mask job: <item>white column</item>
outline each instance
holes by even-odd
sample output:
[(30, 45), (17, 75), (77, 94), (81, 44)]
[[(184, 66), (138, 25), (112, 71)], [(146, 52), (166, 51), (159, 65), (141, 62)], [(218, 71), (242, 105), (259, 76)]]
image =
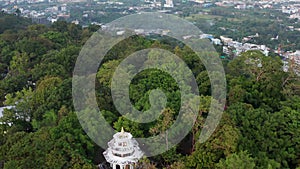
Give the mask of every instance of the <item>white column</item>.
[(120, 165), (120, 169), (124, 169), (124, 166), (122, 165)]
[(134, 169), (134, 168), (133, 164), (130, 164), (130, 169)]
[(113, 169), (116, 169), (116, 164), (113, 164)]

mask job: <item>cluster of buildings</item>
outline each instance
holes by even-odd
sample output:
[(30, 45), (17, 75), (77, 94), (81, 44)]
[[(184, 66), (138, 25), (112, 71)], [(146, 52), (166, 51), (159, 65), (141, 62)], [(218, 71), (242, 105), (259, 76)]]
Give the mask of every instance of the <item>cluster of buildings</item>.
[(88, 0), (1, 0), (0, 2), (2, 2), (5, 7), (5, 5), (9, 5), (13, 4), (11, 5), (26, 4), (30, 4), (28, 5), (32, 4), (45, 3), (61, 3), (76, 2), (85, 2)]
[(224, 37), (225, 36), (220, 36), (220, 40), (219, 38), (214, 38), (213, 35), (209, 34), (203, 34), (199, 36), (202, 39), (210, 39), (211, 42), (216, 45), (222, 45), (223, 47), (223, 53), (227, 55), (227, 56), (236, 57), (242, 53), (251, 50), (256, 50), (260, 51), (266, 56), (268, 56), (271, 51), (271, 50), (280, 55), (283, 59), (283, 70), (287, 72), (291, 67), (296, 73), (300, 75), (300, 50), (293, 52), (290, 51), (282, 53), (278, 53), (277, 50), (273, 50), (265, 45), (261, 45), (249, 43), (245, 42), (247, 41), (251, 38), (254, 38), (260, 36), (257, 34), (246, 37), (243, 38), (243, 42), (234, 41), (232, 38)]
[[(270, 51), (272, 50), (265, 45), (260, 45), (248, 43), (244, 43), (235, 41), (233, 41), (233, 39), (221, 36), (221, 40), (223, 44), (223, 53), (235, 57), (244, 52), (251, 50), (258, 50), (262, 52), (265, 56), (268, 56)], [(282, 53), (278, 53), (277, 50), (273, 50), (276, 53), (280, 55), (283, 59), (283, 70), (286, 72), (291, 68), (298, 74), (300, 75), (300, 68), (299, 70), (300, 64), (300, 50), (294, 51), (296, 52), (289, 51)]]
[(214, 38), (214, 36), (210, 34), (202, 34), (201, 36), (200, 34), (200, 39), (209, 39), (213, 44), (218, 45), (222, 45), (223, 47), (223, 53), (229, 56), (235, 57), (244, 52), (251, 50), (260, 50), (264, 55), (268, 56), (271, 49), (267, 47), (265, 46), (267, 45), (261, 45), (249, 43), (246, 43), (249, 39), (254, 38), (259, 36), (258, 34), (249, 36), (243, 38), (243, 42), (234, 41), (232, 38), (229, 38), (224, 36), (220, 36), (220, 38)]
[[(170, 30), (164, 29), (135, 29), (133, 30), (132, 30), (135, 34), (144, 36), (155, 35), (160, 35), (164, 36), (169, 34)], [(105, 25), (102, 25), (101, 29), (104, 30), (108, 30), (113, 31), (115, 32), (117, 36), (121, 36), (125, 34), (126, 32), (127, 31), (123, 28), (117, 27), (109, 27)]]
[(296, 0), (295, 1), (287, 0), (270, 0), (252, 1), (248, 1), (238, 0), (240, 1), (232, 0), (227, 0), (223, 1), (220, 1), (215, 3), (215, 5), (223, 7), (233, 7), (237, 9), (243, 9), (258, 8), (262, 9), (275, 8), (281, 10), (282, 10), (283, 13), (293, 14), (294, 13), (298, 13), (299, 6), (300, 4), (296, 4), (300, 2)]
[(52, 23), (57, 21), (60, 18), (66, 19), (70, 18), (70, 10), (69, 12), (67, 4), (60, 4), (62, 5), (57, 5), (50, 7), (47, 8), (43, 11), (47, 14), (44, 16), (48, 16), (47, 19), (48, 21)]
[[(31, 18), (38, 23), (53, 23), (60, 19), (71, 21), (75, 24), (83, 24), (79, 22), (80, 18), (71, 18), (70, 14), (71, 4), (67, 2), (89, 2), (92, 0), (0, 0), (0, 5), (5, 6), (3, 3), (12, 3), (16, 4), (25, 2), (29, 5), (17, 5), (4, 7), (1, 10), (8, 13), (15, 13), (18, 8), (24, 18), (25, 17)], [(300, 1), (291, 2), (290, 0), (267, 0), (257, 1), (229, 0), (214, 2), (207, 0), (182, 0), (182, 3), (189, 1), (191, 1), (203, 7), (207, 7), (214, 5), (228, 7), (233, 7), (237, 9), (258, 8), (275, 8), (289, 15), (289, 18), (296, 18), (300, 19)], [(216, 45), (222, 45), (223, 49), (223, 53), (229, 56), (236, 57), (242, 52), (250, 50), (259, 50), (267, 56), (268, 56), (271, 49), (263, 45), (247, 43), (250, 40), (260, 36), (257, 34), (245, 37), (244, 37), (241, 42), (236, 41), (231, 38), (229, 38), (222, 36), (219, 38), (215, 38), (211, 35), (207, 34), (200, 35), (200, 39), (210, 39), (211, 42)], [(136, 13), (150, 9), (154, 9), (160, 11), (172, 11), (174, 6), (173, 0), (144, 0), (138, 5), (127, 5), (123, 2), (109, 0), (105, 1), (95, 0), (96, 4), (105, 6), (106, 5), (110, 8), (117, 9), (117, 11), (125, 11), (120, 14)], [(160, 29), (154, 30), (148, 30), (139, 29), (134, 30), (136, 34), (146, 35), (155, 34), (167, 35), (169, 31)], [(105, 15), (105, 11), (100, 11), (86, 10), (88, 11), (83, 11), (82, 18), (88, 18), (92, 15)], [(43, 2), (47, 2), (44, 4), (51, 4), (46, 6), (46, 8), (37, 10), (30, 8), (30, 4), (36, 3), (40, 3)], [(299, 58), (291, 56), (298, 56), (299, 53), (293, 54), (289, 51), (284, 53), (277, 53), (286, 58)], [(300, 30), (300, 28), (294, 28), (294, 26), (287, 26), (291, 31), (296, 30)], [(182, 38), (185, 39), (195, 37), (192, 35), (188, 35)], [(117, 34), (121, 35), (125, 32), (119, 29)], [(296, 65), (299, 63), (297, 59), (293, 59)], [(101, 24), (93, 21), (92, 24), (102, 25)], [(278, 36), (271, 39), (272, 40), (278, 39)], [(181, 12), (175, 10), (174, 14)], [(178, 0), (175, 5), (179, 5)]]
[(41, 3), (50, 1), (52, 0), (3, 0), (0, 2), (2, 2), (4, 6), (13, 4), (14, 5), (20, 4), (24, 3), (29, 4)]
[(37, 23), (51, 22), (53, 22), (52, 23), (56, 21), (60, 18), (62, 18), (66, 19), (70, 17), (70, 12), (67, 4), (60, 4), (56, 5), (50, 6), (42, 10), (37, 10), (20, 7), (16, 5), (12, 7), (2, 8), (1, 10), (7, 13), (15, 13), (16, 9), (20, 10), (22, 16), (24, 17), (31, 18), (36, 21), (37, 19), (44, 20), (44, 22), (39, 22)]
[(296, 50), (295, 52), (287, 52), (284, 54), (283, 55), (286, 59), (290, 59), (294, 60), (295, 64), (296, 64), (300, 65), (300, 50)]
[(283, 5), (281, 11), (284, 13), (288, 14), (290, 19), (300, 19), (300, 2), (299, 4), (295, 4)]
[[(246, 42), (252, 39), (260, 36), (257, 32), (255, 35), (251, 35), (243, 38), (242, 42), (236, 41), (231, 38), (223, 36), (220, 36), (220, 38), (216, 38), (212, 35), (210, 34), (190, 35), (186, 35), (181, 38), (186, 39), (194, 38), (205, 39), (209, 39), (213, 45), (221, 45), (223, 49), (223, 53), (231, 58), (234, 58), (238, 56), (243, 52), (246, 52), (252, 50), (257, 50), (262, 52), (265, 56), (269, 56), (269, 53), (272, 51), (279, 54), (280, 55), (284, 58), (283, 61), (284, 65), (283, 69), (286, 71), (291, 67), (298, 65), (300, 66), (300, 50), (295, 52), (288, 52), (278, 53), (278, 51), (270, 48), (265, 45), (262, 45), (250, 43)], [(132, 30), (137, 34), (147, 36), (153, 34), (168, 35), (169, 31), (171, 30), (157, 29), (150, 30), (140, 29), (134, 29), (136, 30)], [(122, 28), (112, 28), (116, 30), (116, 34), (120, 36), (124, 34), (125, 30)], [(108, 27), (103, 26), (102, 29), (111, 29), (109, 30), (113, 29)], [(300, 70), (299, 73), (300, 75)]]
[(163, 2), (160, 0), (144, 0), (144, 1), (147, 5), (145, 6), (150, 7), (155, 7), (153, 8), (158, 7), (158, 8), (162, 7), (169, 8), (173, 8), (174, 6), (173, 0), (165, 0), (165, 2)]
[(273, 6), (278, 4), (281, 2), (276, 1), (272, 0), (274, 1), (241, 1), (230, 0), (226, 1), (222, 1), (214, 3), (218, 6), (225, 7), (233, 7), (237, 9), (245, 9), (258, 8), (265, 9), (269, 8), (273, 8)]
[[(218, 45), (222, 45), (223, 47), (223, 53), (229, 56), (235, 57), (239, 55), (243, 52), (245, 52), (251, 50), (260, 50), (264, 55), (268, 56), (271, 49), (269, 48), (265, 45), (261, 45), (249, 43), (244, 42), (246, 41), (241, 42), (235, 41), (231, 38), (220, 36), (220, 38), (215, 38), (213, 35), (209, 34), (202, 34), (198, 35), (188, 35), (181, 37), (184, 39), (196, 38), (203, 39), (209, 39), (213, 44)], [(168, 35), (169, 31), (171, 30), (157, 29), (150, 30), (140, 29), (135, 29), (134, 31), (136, 34), (143, 35), (147, 36), (153, 34)], [(124, 34), (125, 30), (122, 28), (112, 28), (116, 30), (116, 34), (120, 36)], [(243, 40), (247, 40), (260, 36), (257, 34), (253, 35), (251, 35), (243, 38)], [(102, 29), (111, 29), (109, 30), (113, 29), (108, 27), (103, 26)]]
[(288, 71), (289, 68), (293, 68), (295, 72), (299, 75), (300, 75), (300, 50), (296, 50), (295, 52), (286, 52), (282, 54), (282, 55), (284, 59), (283, 58), (284, 67), (284, 71)]
[(22, 16), (22, 17), (31, 18), (34, 22), (44, 24), (56, 22), (59, 19), (65, 19), (65, 20), (70, 18), (70, 12), (67, 4), (61, 4), (50, 6), (42, 10), (37, 10), (20, 7), (16, 5), (12, 7), (2, 8), (1, 10), (7, 13), (8, 13), (12, 14), (16, 12), (17, 8), (19, 10)]
[[(223, 44), (223, 53), (228, 54), (226, 55), (230, 55), (234, 57), (235, 57), (244, 52), (251, 50), (260, 50), (264, 55), (268, 56), (269, 52), (270, 52), (270, 48), (266, 47), (266, 45), (261, 45), (249, 43), (246, 43), (235, 41), (231, 38), (223, 37), (225, 36), (220, 36), (220, 38)], [(258, 36), (257, 34), (255, 35), (246, 37), (243, 39), (247, 39), (250, 37), (254, 37)]]
[[(141, 11), (155, 9), (153, 10), (170, 9), (174, 7), (173, 0), (167, 0), (163, 1), (159, 0), (145, 0), (144, 3), (137, 3), (137, 5), (128, 5), (124, 2), (111, 0), (104, 1), (100, 0), (0, 0), (0, 10), (11, 14), (15, 13), (17, 9), (20, 10), (20, 16), (30, 18), (35, 22), (43, 24), (56, 22), (57, 20), (62, 19), (72, 21), (72, 19), (75, 24), (79, 24), (79, 20), (83, 18), (89, 18), (91, 13), (94, 12), (93, 14), (105, 15), (107, 13), (104, 11), (89, 11), (83, 12), (82, 18), (72, 18), (70, 11), (71, 8), (77, 5), (72, 3), (76, 2), (86, 2), (85, 6), (80, 7), (83, 9), (87, 6), (89, 6), (92, 1), (96, 5), (103, 6), (112, 10), (112, 11), (116, 11), (122, 15), (124, 15)], [(39, 8), (35, 8), (36, 4), (42, 4), (46, 7), (42, 9)]]
[[(223, 52), (227, 55), (235, 57), (244, 52), (251, 50), (258, 50), (262, 52), (265, 56), (268, 56), (270, 51), (272, 50), (265, 45), (260, 45), (248, 43), (244, 43), (236, 41), (235, 41), (231, 38), (220, 36), (221, 42), (223, 46)], [(286, 72), (291, 68), (298, 74), (300, 75), (300, 50), (294, 51), (296, 52), (289, 51), (282, 53), (278, 53), (277, 50), (273, 50), (276, 53), (280, 55), (283, 59), (283, 70)], [(259, 36), (257, 35), (253, 35), (252, 37)]]

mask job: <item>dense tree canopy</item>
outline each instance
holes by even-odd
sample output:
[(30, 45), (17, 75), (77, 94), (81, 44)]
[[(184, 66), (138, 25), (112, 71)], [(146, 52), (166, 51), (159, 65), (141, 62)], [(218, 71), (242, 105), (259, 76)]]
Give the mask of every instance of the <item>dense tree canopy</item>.
[[(204, 144), (198, 141), (206, 118), (210, 110), (210, 103), (215, 100), (210, 96), (211, 92), (210, 79), (203, 63), (189, 47), (179, 44), (174, 40), (162, 37), (158, 38), (138, 36), (133, 36), (118, 44), (108, 52), (96, 75), (96, 97), (103, 116), (115, 130), (119, 130), (123, 127), (126, 131), (131, 132), (134, 137), (149, 137), (155, 135), (162, 134), (165, 139), (165, 144), (170, 150), (158, 156), (142, 159), (138, 165), (147, 168), (181, 169), (188, 168), (223, 168), (227, 169), (246, 168), (253, 169), (274, 168), (295, 168), (300, 167), (300, 85), (299, 77), (291, 70), (285, 73), (282, 69), (282, 63), (279, 57), (268, 57), (257, 51), (247, 51), (225, 65), (228, 88), (226, 110), (219, 125), (210, 138)], [(72, 102), (72, 79), (73, 69), (78, 55), (83, 44), (97, 28), (93, 26), (85, 28), (65, 22), (59, 21), (48, 27), (43, 25), (31, 25), (23, 29), (17, 26), (13, 27), (1, 27), (0, 38), (0, 106), (14, 106), (9, 109), (5, 109), (0, 120), (0, 168), (33, 168), (37, 166), (41, 168), (93, 168), (104, 160), (101, 154), (103, 150), (94, 143), (86, 134), (78, 121)], [(137, 74), (133, 79), (129, 87), (130, 101), (135, 108), (143, 112), (149, 110), (151, 106), (149, 98), (153, 89), (160, 89), (165, 93), (167, 100), (166, 106), (155, 121), (143, 124), (134, 122), (120, 115), (114, 105), (111, 93), (111, 79), (117, 67), (127, 56), (136, 51), (149, 48), (162, 48), (178, 55), (191, 69), (199, 88), (200, 98), (194, 98), (200, 101), (198, 116), (193, 127), (186, 137), (177, 146), (172, 146), (170, 139), (171, 134), (165, 131), (175, 122), (180, 109), (181, 99), (180, 87), (172, 77), (162, 70), (148, 69)], [(174, 72), (179, 76), (186, 76), (186, 72), (181, 71), (182, 64), (173, 63)], [(158, 53), (152, 52), (146, 57), (162, 59)], [(6, 22), (11, 16), (1, 16), (0, 22)], [(134, 65), (127, 70), (135, 70)], [(162, 102), (159, 97), (155, 102)], [(216, 14), (223, 11), (214, 10)], [(124, 71), (123, 77), (129, 75)]]

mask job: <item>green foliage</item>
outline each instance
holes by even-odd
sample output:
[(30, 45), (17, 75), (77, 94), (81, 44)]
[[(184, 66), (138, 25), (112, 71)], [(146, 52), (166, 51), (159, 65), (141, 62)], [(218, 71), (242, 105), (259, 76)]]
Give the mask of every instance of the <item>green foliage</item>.
[[(244, 53), (232, 60), (228, 60), (225, 66), (228, 88), (226, 110), (219, 125), (209, 140), (203, 143), (198, 142), (206, 118), (209, 112), (211, 103), (218, 104), (219, 100), (214, 100), (211, 96), (211, 83), (208, 74), (219, 76), (218, 72), (207, 72), (202, 62), (190, 48), (170, 38), (159, 37), (155, 40), (140, 36), (133, 36), (118, 44), (107, 53), (96, 76), (96, 88), (95, 92), (101, 113), (89, 109), (76, 113), (90, 125), (96, 125), (102, 114), (106, 121), (118, 131), (123, 127), (135, 137), (148, 137), (161, 134), (164, 139), (162, 144), (153, 145), (158, 150), (172, 148), (168, 151), (155, 157), (142, 159), (139, 164), (142, 168), (168, 168), (172, 169), (195, 168), (255, 168), (259, 169), (272, 168), (299, 168), (300, 164), (300, 103), (300, 83), (299, 78), (294, 72), (283, 72), (281, 59), (275, 56), (267, 57), (257, 51), (249, 51)], [(99, 155), (103, 151), (92, 142), (82, 128), (73, 109), (72, 102), (72, 73), (79, 52), (83, 44), (98, 27), (92, 26), (84, 29), (79, 26), (62, 21), (57, 22), (48, 27), (41, 25), (33, 25), (27, 26), (27, 20), (19, 17), (4, 14), (0, 14), (0, 49), (0, 105), (15, 106), (10, 109), (5, 109), (0, 120), (0, 167), (3, 163), (4, 168), (30, 168), (37, 166), (41, 168), (93, 168), (101, 160)], [(183, 141), (178, 145), (172, 145), (172, 139), (176, 133), (165, 132), (175, 121), (181, 106), (181, 96), (180, 89), (174, 78), (161, 70), (149, 69), (138, 73), (131, 82), (129, 88), (129, 94), (131, 102), (135, 108), (143, 112), (151, 108), (149, 97), (153, 89), (161, 89), (167, 97), (167, 103), (157, 120), (150, 123), (142, 124), (134, 122), (119, 114), (114, 106), (111, 94), (111, 79), (118, 65), (129, 55), (139, 50), (148, 48), (160, 48), (176, 54), (188, 65), (196, 79), (201, 97), (192, 97), (181, 109), (187, 110), (191, 108), (192, 103), (200, 101), (199, 112), (192, 129)], [(209, 13), (216, 15), (223, 15), (233, 17), (223, 21), (218, 16), (211, 19), (216, 22), (221, 22), (229, 27), (234, 18), (243, 24), (250, 25), (249, 30), (256, 24), (260, 24), (266, 27), (262, 32), (272, 29), (281, 31), (274, 22), (265, 23), (258, 19), (254, 19), (250, 22), (243, 21), (240, 13), (232, 15), (231, 9), (221, 10), (215, 7)], [(154, 60), (171, 69), (175, 76), (184, 77), (189, 86), (191, 79), (184, 70), (184, 64), (172, 62), (168, 66), (157, 51), (151, 51), (143, 62), (149, 63)], [(132, 66), (122, 69), (122, 73), (118, 75), (117, 82), (122, 81), (138, 68)], [(89, 132), (96, 133), (104, 131), (103, 138), (99, 137), (97, 141), (105, 141), (107, 126), (101, 124)], [(193, 120), (189, 113), (185, 113), (183, 123), (178, 127), (180, 135), (180, 130), (186, 127), (185, 122)], [(200, 23), (196, 15), (191, 15), (191, 19), (208, 29), (207, 21)], [(204, 57), (211, 56), (213, 53), (201, 52), (200, 55)], [(92, 120), (84, 115), (88, 113), (95, 115)], [(163, 98), (156, 98), (154, 102), (161, 103)], [(252, 11), (254, 16), (260, 16), (258, 12)], [(187, 10), (181, 15), (190, 15)], [(187, 87), (181, 90), (187, 91), (191, 89)], [(192, 8), (197, 12), (201, 9)], [(244, 32), (249, 31), (241, 27)], [(261, 37), (258, 41), (264, 41)]]
[(114, 127), (117, 131), (121, 131), (122, 126), (123, 127), (125, 131), (129, 132), (135, 137), (143, 137), (144, 135), (144, 131), (142, 129), (142, 125), (138, 123), (134, 122), (133, 122), (129, 120), (124, 117), (119, 117), (119, 119), (114, 123)]
[(216, 168), (225, 169), (245, 169), (245, 168), (249, 169), (253, 169), (255, 168), (255, 164), (254, 159), (250, 157), (250, 155), (246, 152), (242, 151), (242, 152), (232, 154), (227, 157), (226, 160), (220, 160), (220, 162), (218, 163)]
[[(299, 109), (298, 105), (299, 101), (294, 101), (300, 99), (297, 97), (295, 98), (291, 98), (293, 106), (286, 106), (286, 104), (291, 105), (291, 101), (282, 102), (280, 105), (282, 110), (272, 113), (260, 108), (260, 109), (247, 108), (246, 105), (237, 105), (230, 107), (228, 111), (232, 116), (237, 126), (238, 125), (242, 135), (240, 139), (239, 150), (245, 150), (254, 155), (257, 166), (261, 168), (266, 168), (274, 162), (271, 163), (270, 160), (280, 164), (280, 168), (287, 168), (292, 167), (297, 165), (297, 162), (299, 153), (299, 113)], [(237, 107), (241, 107), (238, 110)]]
[[(93, 149), (94, 145), (84, 133), (80, 126), (74, 113), (70, 113), (68, 116), (61, 120), (58, 125), (51, 128), (48, 127), (39, 129), (37, 132), (27, 134), (22, 132), (18, 132), (12, 135), (7, 135), (7, 138), (5, 144), (1, 145), (0, 152), (1, 159), (4, 159), (4, 168), (30, 168), (33, 166), (38, 166), (42, 168), (93, 168), (92, 162), (86, 158), (94, 153)], [(54, 113), (50, 113), (48, 116)]]
[(14, 15), (4, 14), (2, 11), (0, 14), (0, 25), (3, 25), (0, 28), (0, 33), (2, 33), (6, 30), (18, 30), (24, 28), (30, 24), (32, 24), (31, 23), (30, 19), (26, 19), (21, 17), (15, 17)]
[(44, 37), (50, 40), (54, 43), (60, 45), (57, 47), (64, 46), (67, 42), (67, 40), (66, 35), (65, 35), (61, 32), (51, 31), (49, 31), (41, 35), (41, 37)]
[(189, 156), (188, 156), (186, 161), (185, 164), (188, 168), (215, 168), (217, 163), (222, 157), (227, 156), (233, 153), (237, 150), (239, 136), (240, 136), (238, 129), (231, 124), (231, 120), (229, 119), (227, 114), (225, 114), (221, 122), (214, 133), (213, 134), (209, 139), (209, 140), (204, 143), (200, 144), (198, 141), (196, 144), (196, 148), (194, 152)]
[[(286, 77), (287, 73), (283, 72), (282, 67), (282, 61), (278, 58), (265, 57), (261, 52), (257, 51), (249, 51), (244, 53), (240, 56), (228, 64), (229, 82), (231, 88), (229, 92), (229, 101), (232, 102), (237, 99), (237, 101), (243, 101), (251, 104), (255, 107), (265, 106), (266, 105), (274, 109), (278, 109), (278, 104), (272, 104), (278, 102), (284, 99), (284, 95), (282, 94), (283, 80)], [(236, 93), (241, 92), (238, 97)]]

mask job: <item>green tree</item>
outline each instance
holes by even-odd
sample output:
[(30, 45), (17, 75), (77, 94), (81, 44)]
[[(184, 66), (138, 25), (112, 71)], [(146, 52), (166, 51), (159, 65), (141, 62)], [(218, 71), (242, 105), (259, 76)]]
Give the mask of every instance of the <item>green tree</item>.
[(195, 150), (191, 155), (186, 158), (185, 165), (189, 168), (215, 168), (217, 163), (222, 157), (227, 156), (233, 153), (237, 150), (238, 142), (240, 134), (237, 128), (235, 128), (228, 117), (228, 115), (224, 114), (221, 122), (214, 133), (213, 134), (206, 142), (201, 144), (197, 141)]
[(250, 106), (240, 104), (234, 105), (229, 107), (228, 111), (241, 132), (241, 137), (239, 141), (239, 150), (243, 151), (247, 151), (253, 155), (257, 168), (267, 168), (269, 165), (275, 168), (292, 168), (296, 166), (299, 153), (299, 145), (299, 131), (298, 117), (299, 108), (298, 101), (299, 97), (293, 97), (287, 101), (279, 103), (281, 110), (277, 112), (269, 112), (268, 109), (254, 109)]
[[(273, 58), (264, 56), (260, 51), (249, 51), (244, 53), (243, 53), (238, 57), (228, 64), (229, 81), (230, 93), (233, 97), (234, 90), (238, 89), (244, 96), (244, 101), (251, 104), (255, 107), (258, 107), (266, 105), (274, 109), (278, 109), (278, 105), (272, 103), (280, 102), (279, 101), (285, 99), (281, 91), (283, 90), (282, 86), (283, 80), (286, 74), (282, 69), (282, 63), (279, 57)], [(232, 96), (230, 99), (233, 100)]]
[(175, 112), (170, 109), (164, 109), (161, 113), (161, 118), (159, 118), (156, 124), (156, 125), (151, 128), (150, 129), (150, 133), (154, 135), (159, 134), (163, 134), (165, 138), (166, 149), (169, 149), (169, 144), (168, 131), (167, 129), (173, 124)]
[(227, 157), (226, 156), (226, 160), (220, 160), (220, 161), (216, 166), (216, 168), (225, 169), (243, 169), (247, 168), (248, 169), (253, 169), (255, 168), (255, 164), (254, 160), (247, 152), (243, 151), (241, 152), (232, 154)]

